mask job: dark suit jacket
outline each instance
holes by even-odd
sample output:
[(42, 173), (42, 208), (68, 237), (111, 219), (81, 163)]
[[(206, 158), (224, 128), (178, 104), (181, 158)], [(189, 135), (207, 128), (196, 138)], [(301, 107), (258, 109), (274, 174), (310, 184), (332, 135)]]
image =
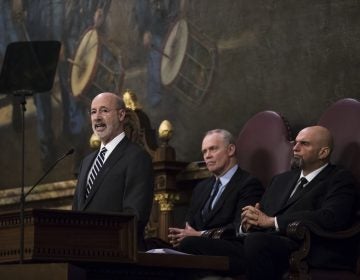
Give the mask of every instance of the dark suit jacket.
[[(300, 196), (296, 199), (288, 199), (300, 175), (300, 170), (290, 171), (274, 177), (270, 185), (266, 190), (260, 203), (263, 211), (268, 215), (277, 217), (280, 233), (285, 233), (287, 225), (293, 221), (302, 220), (310, 221), (325, 229), (335, 231), (347, 228), (351, 223), (354, 217), (356, 202), (356, 196), (355, 187), (352, 175), (347, 171), (330, 164), (326, 168), (319, 173), (303, 190)], [(310, 264), (317, 266), (334, 266), (341, 265), (344, 259), (344, 254), (346, 250), (344, 246), (338, 245), (334, 242), (328, 244), (324, 241), (320, 240), (314, 244), (312, 242), (312, 252), (310, 252)]]
[(154, 186), (153, 169), (151, 157), (141, 148), (125, 137), (115, 148), (107, 159), (99, 172), (89, 195), (85, 200), (85, 195), (88, 173), (97, 155), (98, 151), (92, 153), (85, 158), (80, 167), (78, 179), (73, 202), (73, 210), (78, 210), (98, 212), (118, 212), (135, 214), (138, 220), (138, 230), (139, 238), (142, 238), (144, 230), (149, 218), (152, 206)]
[(236, 224), (240, 222), (242, 209), (245, 205), (253, 205), (260, 200), (264, 190), (259, 180), (252, 176), (247, 172), (238, 168), (238, 169), (230, 180), (214, 207), (204, 221), (202, 217), (201, 212), (210, 194), (215, 181), (215, 177), (208, 178), (197, 185), (193, 192), (186, 221), (196, 230), (207, 230), (215, 228), (235, 229)]

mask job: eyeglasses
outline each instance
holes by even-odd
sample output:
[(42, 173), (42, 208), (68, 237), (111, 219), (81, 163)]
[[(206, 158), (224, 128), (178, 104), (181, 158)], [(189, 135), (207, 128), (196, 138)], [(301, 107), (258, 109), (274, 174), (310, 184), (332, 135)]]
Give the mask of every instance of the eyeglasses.
[(102, 115), (106, 115), (110, 113), (111, 111), (118, 110), (123, 110), (120, 108), (111, 109), (104, 107), (102, 109), (101, 107), (98, 111), (95, 109), (90, 110), (89, 114), (92, 116), (97, 114), (97, 113)]

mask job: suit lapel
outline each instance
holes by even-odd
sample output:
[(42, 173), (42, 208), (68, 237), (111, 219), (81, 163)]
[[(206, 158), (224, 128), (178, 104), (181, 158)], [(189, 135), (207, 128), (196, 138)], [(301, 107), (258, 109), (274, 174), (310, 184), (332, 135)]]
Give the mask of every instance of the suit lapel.
[[(107, 174), (115, 165), (120, 159), (123, 156), (127, 146), (130, 140), (129, 139), (125, 137), (115, 148), (107, 159), (99, 172), (96, 177), (95, 180), (88, 197), (85, 201), (83, 208), (84, 209), (86, 208), (88, 204), (89, 204), (100, 187), (103, 181)], [(86, 181), (85, 183), (85, 190), (86, 188)], [(85, 198), (85, 192), (84, 194), (83, 198), (84, 196)], [(89, 173), (89, 168), (88, 171)]]
[(281, 198), (278, 200), (280, 201), (279, 206), (280, 206), (278, 210), (275, 212), (279, 211), (288, 204), (290, 195), (295, 187), (300, 176), (300, 171), (299, 171), (295, 173), (293, 177), (286, 186), (286, 189), (283, 190), (280, 195), (281, 195)]
[(80, 180), (79, 183), (80, 188), (79, 199), (79, 207), (82, 211), (83, 210), (85, 203), (85, 198), (87, 182), (88, 175), (93, 162), (95, 159), (99, 151), (96, 151), (91, 154), (86, 158), (85, 158), (83, 163), (82, 174), (80, 174), (79, 179)]
[(216, 180), (214, 176), (207, 180), (204, 186), (204, 190), (201, 193), (201, 197), (198, 199), (200, 199), (199, 204), (198, 204), (200, 208), (200, 212), (201, 212), (205, 205), (211, 194), (211, 193), (213, 186), (214, 185)]
[[(240, 169), (239, 167), (237, 170), (226, 186), (223, 192), (216, 203), (215, 203), (214, 207), (205, 218), (206, 222), (207, 221), (211, 220), (222, 207), (224, 207), (224, 204), (228, 196), (232, 193), (232, 189), (240, 186), (237, 183), (240, 178), (241, 178)], [(215, 182), (214, 180), (213, 183)], [(209, 195), (210, 197), (210, 192)]]
[[(288, 199), (286, 203), (282, 209), (287, 208), (293, 204), (300, 199), (301, 199), (309, 192), (318, 186), (320, 182), (327, 178), (329, 173), (332, 169), (331, 165), (329, 164), (326, 168), (319, 173), (315, 178), (304, 187), (299, 196), (298, 196), (293, 199), (292, 198)], [(292, 193), (293, 187), (288, 195), (289, 198), (291, 191)], [(295, 184), (297, 183), (298, 176), (296, 179)]]

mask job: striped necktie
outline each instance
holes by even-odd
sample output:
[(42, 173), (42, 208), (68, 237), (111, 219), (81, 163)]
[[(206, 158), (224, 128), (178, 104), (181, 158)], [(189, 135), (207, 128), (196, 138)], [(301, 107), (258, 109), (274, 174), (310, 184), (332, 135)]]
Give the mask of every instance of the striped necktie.
[(89, 194), (94, 183), (95, 179), (101, 168), (104, 162), (105, 154), (107, 150), (104, 146), (96, 158), (93, 166), (90, 172), (90, 175), (87, 184), (86, 189), (86, 193), (85, 197), (87, 198)]

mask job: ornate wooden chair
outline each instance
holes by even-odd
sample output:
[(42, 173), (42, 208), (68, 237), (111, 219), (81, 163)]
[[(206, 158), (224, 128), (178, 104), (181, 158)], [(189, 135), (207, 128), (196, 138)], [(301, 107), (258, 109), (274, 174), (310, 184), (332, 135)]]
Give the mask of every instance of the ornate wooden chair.
[(273, 111), (263, 111), (256, 114), (246, 122), (238, 136), (236, 143), (237, 149), (237, 154), (240, 167), (246, 170), (262, 181), (264, 187), (268, 186), (272, 177), (276, 174), (284, 172), (290, 169), (290, 162), (292, 154), (292, 147), (291, 143), (292, 137), (290, 128), (287, 121), (277, 113)]
[[(301, 245), (300, 249), (292, 254), (290, 261), (290, 279), (325, 279), (329, 280), (334, 279), (350, 280), (360, 279), (360, 201), (359, 199), (356, 220), (352, 227), (344, 231), (338, 232), (328, 232), (314, 225), (299, 221), (292, 224), (288, 227), (288, 235), (300, 241)], [(332, 162), (339, 165), (343, 165), (353, 173), (357, 181), (357, 185), (360, 195), (360, 102), (354, 99), (347, 98), (338, 101), (328, 108), (321, 117), (318, 124), (326, 127), (330, 130), (334, 137), (335, 147), (332, 156)], [(311, 248), (311, 240), (318, 237), (327, 239), (331, 242), (342, 239), (354, 243), (354, 252), (348, 252), (348, 254), (357, 254), (357, 259), (353, 268), (332, 270), (326, 269), (316, 269), (309, 267), (306, 261), (307, 256)]]

